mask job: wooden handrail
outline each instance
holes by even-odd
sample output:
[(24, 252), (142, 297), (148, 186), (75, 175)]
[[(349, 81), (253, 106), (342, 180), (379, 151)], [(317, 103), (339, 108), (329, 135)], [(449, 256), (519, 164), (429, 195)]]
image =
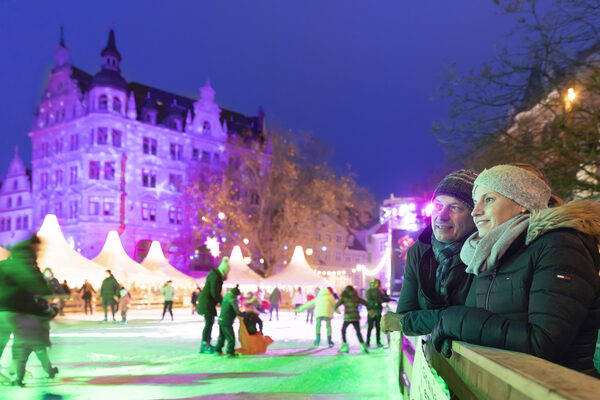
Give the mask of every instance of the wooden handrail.
[(432, 365), (460, 400), (473, 399), (532, 399), (555, 400), (563, 399), (582, 400), (600, 399), (600, 380), (536, 357), (527, 354), (473, 345), (462, 342), (454, 341), (452, 346), (453, 354), (450, 359), (446, 359), (435, 351), (431, 352)]

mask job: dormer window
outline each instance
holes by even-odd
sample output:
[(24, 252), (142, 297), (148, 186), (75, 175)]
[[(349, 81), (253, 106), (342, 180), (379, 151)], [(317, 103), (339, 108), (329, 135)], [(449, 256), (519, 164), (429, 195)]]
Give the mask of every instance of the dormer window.
[(118, 97), (114, 97), (113, 100), (113, 111), (121, 113), (121, 102), (119, 98)]
[(211, 126), (209, 122), (208, 121), (204, 121), (203, 126), (203, 133), (206, 134), (210, 134), (211, 132)]
[(18, 188), (18, 182), (16, 179), (13, 183), (13, 190), (17, 190)]
[(107, 110), (108, 106), (108, 99), (106, 95), (101, 95), (99, 98), (98, 108), (101, 110)]

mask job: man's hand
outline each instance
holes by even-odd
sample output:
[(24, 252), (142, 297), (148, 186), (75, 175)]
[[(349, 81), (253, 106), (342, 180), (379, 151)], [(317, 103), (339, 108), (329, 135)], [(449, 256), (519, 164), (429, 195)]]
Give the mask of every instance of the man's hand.
[(437, 322), (433, 329), (431, 336), (431, 341), (437, 351), (447, 358), (450, 358), (452, 354), (452, 337), (445, 332), (443, 322), (443, 318)]
[(396, 331), (402, 331), (402, 324), (401, 320), (404, 314), (399, 314), (392, 312), (388, 312), (382, 316), (381, 321), (381, 330), (385, 333)]

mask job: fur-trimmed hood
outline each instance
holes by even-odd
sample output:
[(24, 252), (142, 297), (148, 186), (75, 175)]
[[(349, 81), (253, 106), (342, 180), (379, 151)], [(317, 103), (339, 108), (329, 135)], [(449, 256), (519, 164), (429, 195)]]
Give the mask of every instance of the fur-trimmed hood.
[(561, 206), (547, 209), (532, 211), (526, 238), (526, 246), (536, 239), (549, 231), (561, 228), (570, 228), (592, 236), (596, 238), (597, 243), (600, 243), (600, 203), (592, 200), (576, 200)]

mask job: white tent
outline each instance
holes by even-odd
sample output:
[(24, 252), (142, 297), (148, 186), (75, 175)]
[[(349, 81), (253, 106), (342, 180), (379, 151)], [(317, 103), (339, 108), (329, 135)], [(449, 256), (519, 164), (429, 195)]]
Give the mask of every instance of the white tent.
[(9, 257), (10, 253), (9, 251), (1, 247), (0, 248), (0, 261), (7, 259)]
[(194, 279), (186, 275), (173, 266), (169, 264), (168, 260), (165, 257), (160, 244), (158, 241), (152, 241), (149, 251), (141, 265), (150, 271), (157, 273), (161, 273), (165, 276), (165, 280), (172, 280), (175, 286), (190, 287), (194, 287)]
[[(232, 250), (229, 260), (230, 271), (227, 278), (224, 282), (224, 286), (236, 286), (234, 285), (258, 287), (264, 280), (260, 275), (250, 269), (244, 261), (243, 255), (240, 247), (237, 244)], [(205, 277), (196, 281), (202, 284), (205, 282)]]
[(322, 287), (320, 288), (331, 286), (329, 282), (318, 274), (315, 270), (313, 270), (305, 259), (303, 250), (301, 246), (296, 246), (292, 257), (290, 261), (284, 269), (278, 273), (264, 280), (266, 284), (276, 284), (284, 286), (311, 286)]
[(86, 278), (97, 289), (105, 277), (105, 268), (91, 261), (80, 254), (70, 247), (63, 235), (55, 215), (47, 214), (38, 232), (38, 236), (42, 242), (42, 246), (38, 259), (38, 265), (42, 271), (46, 268), (51, 268), (56, 278), (60, 281), (66, 280), (70, 286), (81, 286)]
[(134, 283), (139, 284), (157, 285), (162, 284), (167, 280), (165, 275), (159, 272), (151, 272), (129, 257), (124, 250), (117, 231), (111, 230), (108, 234), (104, 245), (101, 251), (92, 261), (105, 267), (105, 269), (110, 269), (115, 277), (120, 283), (129, 284)]

